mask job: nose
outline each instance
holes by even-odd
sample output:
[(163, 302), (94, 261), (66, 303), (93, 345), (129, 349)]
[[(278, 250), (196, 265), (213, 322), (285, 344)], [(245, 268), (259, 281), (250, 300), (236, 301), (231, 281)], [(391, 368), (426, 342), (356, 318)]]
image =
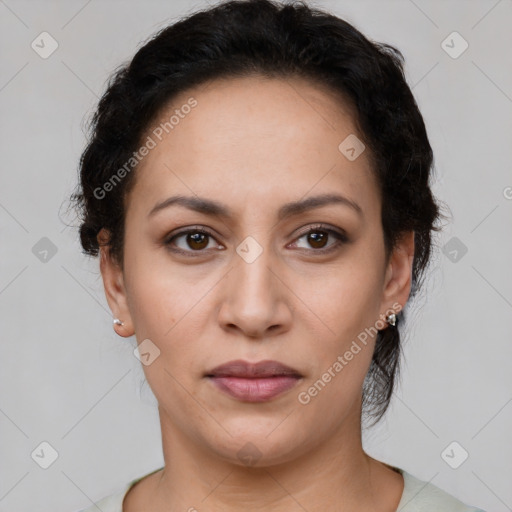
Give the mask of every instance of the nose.
[(246, 337), (259, 339), (266, 338), (282, 333), (289, 329), (292, 321), (291, 296), (281, 267), (274, 263), (270, 249), (265, 249), (254, 261), (248, 262), (236, 253), (232, 269), (227, 274), (222, 296), (222, 304), (220, 308), (218, 320), (222, 328), (227, 331), (243, 333)]

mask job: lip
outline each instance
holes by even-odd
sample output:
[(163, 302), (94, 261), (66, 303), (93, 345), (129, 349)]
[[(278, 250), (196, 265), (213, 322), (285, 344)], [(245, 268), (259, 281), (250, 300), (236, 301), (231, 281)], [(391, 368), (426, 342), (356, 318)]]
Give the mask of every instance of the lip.
[(303, 377), (298, 371), (277, 361), (268, 360), (252, 363), (241, 360), (236, 360), (217, 366), (205, 375), (219, 390), (241, 401), (252, 402), (263, 402), (269, 400), (294, 387)]
[(224, 377), (259, 378), (279, 376), (285, 375), (303, 377), (297, 370), (277, 361), (269, 360), (265, 360), (254, 363), (247, 362), (243, 360), (233, 360), (218, 366), (209, 371), (205, 376)]

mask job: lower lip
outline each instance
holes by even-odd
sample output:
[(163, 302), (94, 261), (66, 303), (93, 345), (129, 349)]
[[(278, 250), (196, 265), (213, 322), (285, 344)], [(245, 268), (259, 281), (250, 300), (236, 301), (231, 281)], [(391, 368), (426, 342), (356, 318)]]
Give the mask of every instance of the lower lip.
[(300, 379), (296, 377), (288, 376), (279, 376), (264, 378), (217, 377), (209, 377), (212, 382), (222, 391), (239, 400), (247, 402), (264, 402), (294, 387)]

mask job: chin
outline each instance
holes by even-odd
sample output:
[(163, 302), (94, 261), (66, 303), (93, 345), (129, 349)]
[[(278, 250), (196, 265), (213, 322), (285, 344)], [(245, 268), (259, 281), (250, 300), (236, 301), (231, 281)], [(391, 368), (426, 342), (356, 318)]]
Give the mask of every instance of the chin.
[(255, 419), (238, 421), (236, 425), (224, 422), (225, 428), (231, 435), (226, 432), (219, 438), (205, 440), (212, 451), (227, 462), (241, 466), (254, 467), (262, 467), (273, 466), (289, 462), (308, 450), (304, 439), (297, 437), (297, 432), (283, 426), (282, 417), (272, 422), (271, 428), (268, 420), (259, 422)]

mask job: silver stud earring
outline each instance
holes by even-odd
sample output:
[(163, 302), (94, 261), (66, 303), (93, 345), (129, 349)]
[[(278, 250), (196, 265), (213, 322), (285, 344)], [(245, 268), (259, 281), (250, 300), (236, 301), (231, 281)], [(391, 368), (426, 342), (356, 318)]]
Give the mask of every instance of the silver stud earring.
[(386, 320), (389, 325), (394, 326), (396, 325), (396, 320), (397, 318), (395, 313), (390, 313), (390, 314), (386, 316)]
[(115, 325), (119, 325), (122, 326), (125, 324), (122, 321), (117, 318), (114, 318), (113, 320), (113, 324)]

